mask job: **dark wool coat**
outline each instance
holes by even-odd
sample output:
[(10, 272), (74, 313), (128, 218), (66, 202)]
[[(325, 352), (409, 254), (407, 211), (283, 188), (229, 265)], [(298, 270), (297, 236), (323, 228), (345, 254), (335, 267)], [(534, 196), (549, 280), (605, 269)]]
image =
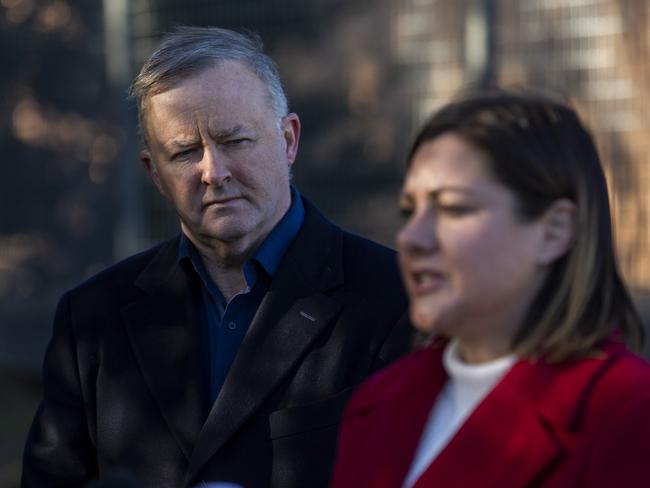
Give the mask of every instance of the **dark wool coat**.
[(178, 238), (120, 263), (65, 294), (56, 313), (53, 336), (44, 363), (44, 397), (29, 435), (24, 458), (23, 487), (79, 486), (116, 466), (127, 468), (141, 480), (142, 486), (154, 488), (190, 487), (211, 480), (236, 482), (247, 488), (265, 487), (298, 488), (327, 486), (334, 457), (338, 423), (351, 390), (369, 374), (409, 349), (412, 332), (405, 318), (406, 302), (393, 251), (345, 232), (328, 222), (309, 202), (305, 201), (306, 216), (301, 230), (287, 252), (255, 316), (215, 403), (209, 406), (207, 368), (191, 282), (176, 261)]

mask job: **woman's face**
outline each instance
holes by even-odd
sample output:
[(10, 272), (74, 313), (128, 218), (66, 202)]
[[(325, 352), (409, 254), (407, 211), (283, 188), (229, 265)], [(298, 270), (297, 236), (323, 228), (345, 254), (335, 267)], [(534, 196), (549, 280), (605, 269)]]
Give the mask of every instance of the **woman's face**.
[(525, 221), (516, 212), (516, 202), (513, 192), (493, 178), (485, 156), (454, 133), (445, 133), (423, 144), (415, 153), (406, 177), (401, 198), (401, 207), (408, 219), (397, 237), (402, 275), (410, 298), (410, 318), (415, 327), (422, 331), (458, 338), (462, 345), (496, 356), (507, 353), (512, 339), (529, 305), (543, 281), (545, 270), (540, 264), (540, 253), (544, 239), (544, 228), (540, 220)]

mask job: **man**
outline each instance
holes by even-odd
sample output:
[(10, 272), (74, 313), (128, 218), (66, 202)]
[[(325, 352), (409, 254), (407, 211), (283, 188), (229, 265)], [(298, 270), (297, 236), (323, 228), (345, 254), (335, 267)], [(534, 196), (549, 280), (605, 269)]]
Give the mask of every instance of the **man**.
[(144, 66), (131, 88), (137, 103), (144, 144), (141, 159), (154, 184), (177, 212), (182, 232), (178, 238), (115, 265), (64, 295), (59, 305), (44, 366), (44, 397), (27, 440), (22, 481), (24, 487), (79, 486), (115, 467), (126, 468), (148, 487), (188, 487), (211, 481), (231, 481), (246, 487), (327, 487), (335, 449), (337, 425), (351, 389), (372, 372), (407, 350), (411, 331), (404, 317), (406, 304), (392, 251), (332, 226), (290, 183), (290, 168), (296, 158), (300, 132), (299, 116), (290, 112), (273, 62), (261, 52), (260, 42), (230, 31), (213, 28), (182, 28), (167, 36)]

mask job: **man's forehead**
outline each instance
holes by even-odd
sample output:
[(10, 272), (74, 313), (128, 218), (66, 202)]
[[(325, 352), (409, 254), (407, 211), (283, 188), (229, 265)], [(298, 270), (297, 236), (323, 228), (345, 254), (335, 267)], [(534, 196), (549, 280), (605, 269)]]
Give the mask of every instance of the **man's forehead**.
[(269, 117), (276, 118), (269, 92), (264, 82), (246, 65), (240, 61), (226, 60), (208, 65), (203, 69), (151, 95), (143, 108), (144, 129), (150, 141), (155, 139), (166, 144), (177, 137), (183, 139), (198, 139), (202, 135), (225, 139), (229, 133), (240, 132), (246, 129), (252, 130)]
[(149, 117), (153, 109), (166, 111), (170, 109), (184, 111), (192, 108), (199, 109), (204, 106), (209, 106), (213, 108), (233, 102), (246, 106), (250, 105), (251, 109), (265, 102), (269, 102), (269, 94), (268, 89), (262, 80), (245, 65), (237, 61), (224, 61), (215, 66), (209, 67), (194, 75), (185, 77), (156, 91), (151, 93), (147, 99), (143, 101), (142, 111)]
[(263, 88), (264, 82), (252, 68), (245, 61), (230, 59), (222, 60), (210, 60), (197, 66), (193, 66), (185, 70), (177, 70), (176, 72), (163, 75), (156, 83), (156, 86), (150, 91), (148, 99), (166, 92), (177, 89), (185, 85), (194, 85), (196, 82), (206, 78), (216, 78), (223, 83), (233, 79), (238, 83), (247, 82), (245, 83), (260, 84)]

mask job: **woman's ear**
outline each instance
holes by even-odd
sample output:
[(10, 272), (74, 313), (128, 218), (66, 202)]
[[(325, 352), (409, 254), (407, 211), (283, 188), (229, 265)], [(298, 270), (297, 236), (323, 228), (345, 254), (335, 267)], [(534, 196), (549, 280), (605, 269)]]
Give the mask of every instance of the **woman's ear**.
[(575, 238), (576, 228), (576, 208), (575, 203), (568, 199), (563, 198), (554, 201), (544, 213), (541, 218), (543, 237), (542, 241), (538, 254), (538, 262), (540, 265), (547, 266), (563, 256), (569, 251), (573, 244)]

